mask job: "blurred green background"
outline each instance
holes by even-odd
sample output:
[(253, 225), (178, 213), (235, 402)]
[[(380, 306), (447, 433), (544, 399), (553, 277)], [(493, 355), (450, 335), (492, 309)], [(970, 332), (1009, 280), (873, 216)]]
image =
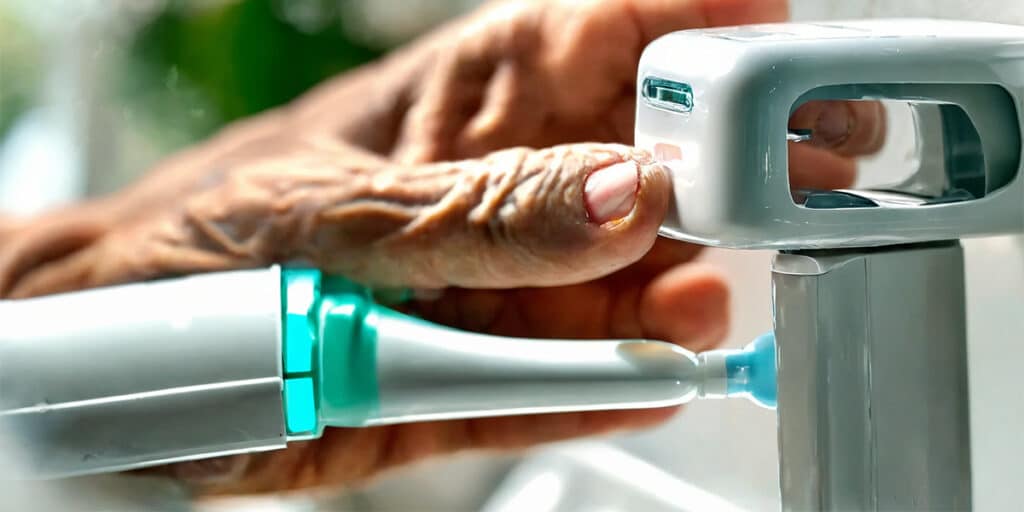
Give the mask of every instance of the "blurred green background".
[[(169, 128), (162, 135), (178, 142), (204, 137), (224, 123), (284, 103), (325, 78), (374, 59), (388, 49), (384, 44), (376, 47), (352, 39), (344, 29), (340, 17), (350, 2), (321, 0), (301, 3), (315, 22), (303, 24), (289, 20), (280, 3), (267, 0), (227, 2), (174, 1), (158, 6), (125, 42), (106, 84), (107, 100), (127, 103), (146, 122)], [(36, 95), (42, 88), (45, 69), (41, 62), (44, 45), (37, 35), (13, 16), (7, 3), (0, 11), (0, 138), (4, 135), (16, 118), (38, 101)]]
[[(251, 0), (224, 4), (213, 8), (197, 9), (182, 2), (169, 4), (139, 31), (130, 48), (130, 59), (134, 68), (123, 77), (123, 97), (139, 102), (143, 106), (171, 107), (180, 102), (193, 103), (192, 108), (209, 109), (209, 114), (190, 123), (185, 119), (191, 134), (203, 136), (225, 122), (252, 114), (286, 102), (328, 77), (379, 57), (385, 48), (372, 48), (349, 37), (338, 18), (346, 2), (318, 1), (315, 6), (317, 23), (307, 26), (289, 22), (269, 0)], [(178, 95), (177, 101), (160, 101), (168, 88)], [(178, 109), (168, 108), (155, 111), (162, 118), (173, 116)]]
[(9, 10), (0, 8), (0, 140), (5, 135), (16, 118), (29, 108), (42, 81), (42, 69), (39, 65), (41, 45), (36, 36), (15, 18)]
[[(62, 201), (109, 192), (136, 178), (161, 157), (206, 137), (226, 123), (287, 102), (324, 79), (374, 59), (476, 4), (477, 0), (408, 0), (400, 2), (357, 0), (0, 0), (0, 184), (22, 193), (65, 182), (67, 191), (55, 193)], [(24, 167), (45, 168), (59, 178), (11, 177), (13, 173), (25, 173)], [(0, 211), (19, 202), (0, 194)], [(41, 148), (51, 148), (54, 156), (40, 155)]]

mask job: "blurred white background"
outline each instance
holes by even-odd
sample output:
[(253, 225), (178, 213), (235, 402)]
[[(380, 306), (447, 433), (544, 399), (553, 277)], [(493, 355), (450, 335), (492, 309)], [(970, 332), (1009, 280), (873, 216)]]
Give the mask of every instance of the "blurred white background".
[[(35, 106), (17, 119), (0, 147), (0, 211), (27, 213), (116, 187), (174, 146), (188, 142), (186, 136), (171, 136), (156, 144), (134, 119), (139, 116), (99, 100), (96, 57), (117, 51), (117, 43), (132, 32), (132, 16), (143, 17), (159, 2), (50, 2), (3, 0), (9, 16), (15, 16), (49, 41), (35, 57), (43, 79)], [(1018, 465), (1024, 458), (1024, 395), (1011, 386), (1023, 351), (1017, 341), (1024, 327), (1024, 243), (1019, 236), (967, 241), (973, 458), (976, 510), (1019, 510)], [(616, 437), (610, 442), (669, 474), (748, 510), (777, 510), (778, 500), (774, 414), (741, 400), (694, 404), (668, 424), (654, 430)], [(423, 464), (388, 476), (368, 488), (326, 500), (299, 499), (288, 502), (289, 510), (473, 510), (483, 505), (516, 460), (511, 456), (467, 455)], [(794, 0), (793, 18), (807, 20), (908, 16), (971, 19), (1024, 24), (1024, 4), (1018, 0)], [(738, 347), (770, 328), (769, 253), (710, 250), (704, 257), (726, 269), (733, 286), (733, 327), (728, 344)], [(366, 2), (350, 2), (355, 38), (377, 36), (391, 43), (402, 40), (474, 2)], [(295, 23), (316, 26), (316, 2), (292, 2), (284, 14)], [(278, 510), (281, 502), (266, 501), (208, 505), (208, 509)], [(868, 170), (882, 172), (900, 157), (899, 141), (892, 141), (895, 148), (864, 164)], [(127, 491), (119, 480), (103, 479), (77, 483), (92, 489)], [(159, 494), (174, 499), (177, 491), (156, 483)], [(614, 482), (592, 492), (616, 493)], [(202, 106), (192, 106), (194, 117), (208, 115)], [(11, 72), (11, 63), (0, 60), (0, 73)]]

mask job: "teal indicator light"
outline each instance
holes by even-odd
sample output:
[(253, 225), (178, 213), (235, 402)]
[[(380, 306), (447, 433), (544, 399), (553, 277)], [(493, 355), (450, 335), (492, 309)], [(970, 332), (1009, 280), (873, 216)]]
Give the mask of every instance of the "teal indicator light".
[(679, 113), (687, 113), (693, 110), (694, 102), (692, 87), (685, 83), (654, 77), (645, 77), (642, 83), (641, 93), (644, 100), (653, 107)]

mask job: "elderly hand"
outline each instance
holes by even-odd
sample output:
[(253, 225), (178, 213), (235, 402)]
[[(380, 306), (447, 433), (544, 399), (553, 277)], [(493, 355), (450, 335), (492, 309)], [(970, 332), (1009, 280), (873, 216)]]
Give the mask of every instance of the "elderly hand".
[[(336, 78), (286, 107), (231, 126), (205, 144), (169, 159), (138, 183), (116, 195), (0, 227), (0, 295), (22, 297), (177, 274), (302, 261), (371, 285), (437, 290), (440, 298), (415, 302), (409, 308), (432, 320), (462, 328), (502, 334), (572, 338), (638, 337), (665, 339), (701, 351), (721, 341), (726, 329), (728, 292), (722, 278), (703, 265), (688, 263), (698, 248), (655, 238), (669, 201), (669, 175), (649, 155), (624, 145), (632, 141), (636, 66), (642, 48), (656, 36), (679, 29), (783, 20), (788, 13), (784, 0), (683, 0), (519, 1), (492, 3), (375, 64)], [(283, 451), (178, 464), (163, 469), (215, 493), (264, 491), (357, 483), (383, 470), (430, 456), (470, 448), (514, 448), (570, 437), (652, 425), (669, 417), (674, 409), (558, 414), (423, 423), (360, 429), (329, 429), (320, 440), (296, 444)], [(794, 186), (829, 188), (847, 185), (854, 173), (853, 156), (874, 150), (881, 141), (882, 121), (877, 106), (824, 103), (799, 109), (793, 123), (817, 128), (824, 143), (794, 148), (791, 172)]]

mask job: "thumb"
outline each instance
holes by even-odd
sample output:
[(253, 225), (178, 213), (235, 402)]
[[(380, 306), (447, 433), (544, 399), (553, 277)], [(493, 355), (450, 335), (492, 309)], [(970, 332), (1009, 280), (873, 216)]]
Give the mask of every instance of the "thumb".
[[(307, 256), (318, 266), (376, 285), (411, 286), (429, 288), (449, 286), (500, 288), (530, 286), (551, 286), (583, 281), (603, 276), (639, 259), (652, 246), (668, 206), (670, 183), (667, 171), (644, 152), (620, 145), (576, 144), (538, 150), (514, 149), (493, 153), (481, 159), (426, 165), (379, 173), (374, 179), (373, 193), (354, 204), (335, 206), (319, 211), (314, 252)], [(369, 240), (359, 240), (368, 230), (376, 232)]]

